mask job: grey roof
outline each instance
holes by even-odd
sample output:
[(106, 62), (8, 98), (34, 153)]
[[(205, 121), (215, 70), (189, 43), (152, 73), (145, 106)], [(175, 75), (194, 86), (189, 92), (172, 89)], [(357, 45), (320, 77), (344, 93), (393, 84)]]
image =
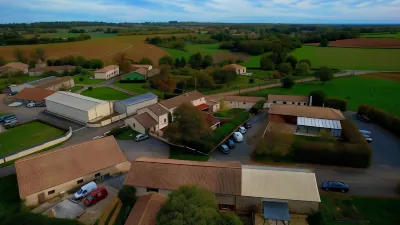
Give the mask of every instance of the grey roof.
[(120, 101), (123, 105), (128, 106), (136, 104), (141, 102), (148, 101), (153, 99), (158, 98), (157, 95), (154, 94), (150, 92), (148, 93), (136, 96), (126, 99)]
[(264, 201), (263, 204), (263, 215), (265, 219), (274, 220), (286, 221), (290, 221), (290, 216), (289, 212), (288, 203), (286, 202), (270, 202)]
[(321, 119), (302, 117), (297, 117), (297, 125), (313, 127), (326, 128), (337, 129), (341, 130), (342, 129), (340, 121), (336, 120)]
[(52, 76), (48, 77), (37, 80), (29, 82), (26, 83), (34, 86), (36, 86), (47, 83), (54, 80), (58, 79), (59, 78), (55, 76)]
[(44, 99), (55, 102), (59, 104), (86, 111), (90, 110), (101, 104), (107, 103), (107, 101), (105, 101), (73, 93), (61, 91), (59, 91), (54, 94), (49, 96)]

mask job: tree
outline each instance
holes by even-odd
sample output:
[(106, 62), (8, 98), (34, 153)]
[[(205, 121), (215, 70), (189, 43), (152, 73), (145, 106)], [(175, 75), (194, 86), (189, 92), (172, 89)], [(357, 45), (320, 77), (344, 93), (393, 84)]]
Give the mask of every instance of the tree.
[(182, 56), (180, 61), (180, 65), (181, 67), (185, 67), (186, 65), (186, 59)]
[(132, 186), (126, 185), (124, 185), (120, 191), (118, 193), (118, 197), (121, 201), (124, 204), (133, 206), (137, 199), (136, 194), (136, 188)]
[(44, 61), (45, 59), (46, 61), (47, 56), (45, 50), (41, 48), (37, 48), (35, 49), (36, 59), (40, 59)]
[(206, 68), (213, 65), (213, 57), (209, 55), (207, 55), (204, 57), (203, 64), (203, 68)]
[(156, 225), (174, 225), (178, 224), (193, 225), (205, 224), (210, 225), (243, 225), (242, 221), (238, 217), (237, 215), (232, 212), (220, 212), (217, 207), (218, 204), (216, 200), (215, 195), (208, 190), (204, 188), (193, 185), (188, 185), (186, 186), (182, 186), (177, 189), (172, 191), (168, 196), (166, 204), (161, 207), (156, 219)]
[(217, 69), (212, 72), (212, 76), (215, 82), (221, 84), (228, 83), (237, 79), (238, 76), (234, 70), (226, 69)]
[(287, 76), (283, 76), (281, 79), (281, 84), (283, 88), (290, 88), (295, 84), (294, 80), (292, 76), (286, 75)]
[(164, 133), (164, 137), (173, 143), (179, 144), (187, 146), (191, 146), (192, 143), (197, 142), (202, 138), (211, 134), (212, 131), (207, 122), (202, 112), (200, 111), (190, 103), (184, 103), (175, 109), (173, 115), (173, 123), (169, 124), (168, 128)]
[(119, 67), (120, 71), (125, 72), (123, 73), (128, 73), (132, 71), (132, 66), (131, 62), (127, 57), (125, 53), (122, 53), (115, 56), (114, 61)]
[(151, 59), (147, 58), (142, 58), (139, 62), (139, 64), (148, 65), (153, 65), (153, 61)]
[(294, 56), (291, 55), (287, 57), (286, 62), (289, 63), (291, 64), (289, 65), (291, 65), (293, 69), (295, 69), (298, 62), (297, 58)]
[(308, 59), (303, 59), (298, 62), (300, 63), (304, 62), (308, 64), (311, 69), (311, 61)]
[(319, 47), (327, 47), (329, 45), (329, 41), (327, 39), (323, 39), (323, 41), (322, 39), (319, 45)]
[(203, 59), (200, 53), (198, 51), (198, 53), (191, 55), (188, 63), (190, 64), (193, 69), (199, 69), (203, 64)]
[(278, 71), (282, 73), (284, 73), (288, 75), (292, 75), (293, 73), (293, 69), (290, 63), (281, 63), (278, 67)]
[(103, 68), (104, 64), (104, 62), (100, 59), (95, 58), (91, 59), (87, 61), (89, 66), (90, 67), (85, 67), (85, 64), (84, 66), (85, 68), (98, 69)]
[(278, 65), (282, 63), (286, 62), (287, 54), (284, 52), (273, 52), (271, 56), (270, 57), (272, 61), (275, 65)]
[(261, 69), (266, 70), (275, 70), (275, 64), (274, 64), (269, 56), (266, 56), (262, 57), (260, 61), (260, 65)]
[(169, 56), (163, 56), (163, 57), (159, 59), (159, 65), (168, 65), (172, 67), (173, 65), (174, 67), (174, 61), (173, 57)]
[(77, 66), (83, 66), (85, 64), (86, 60), (83, 56), (78, 56), (74, 58), (74, 65)]
[(4, 66), (6, 63), (6, 62), (4, 58), (5, 57), (0, 56), (0, 66)]
[(327, 96), (323, 91), (315, 90), (316, 91), (312, 91), (309, 93), (309, 97), (313, 97), (311, 99), (311, 101), (312, 106), (323, 106), (324, 101)]
[(13, 52), (13, 54), (16, 60), (23, 63), (27, 63), (28, 61), (28, 59), (24, 51), (18, 48), (15, 48)]
[(160, 67), (160, 73), (151, 77), (149, 81), (150, 81), (150, 85), (154, 88), (155, 88), (163, 92), (172, 92), (175, 90), (176, 86), (176, 82), (172, 77), (172, 75), (170, 71), (170, 67), (168, 65), (164, 65)]
[(314, 73), (314, 76), (318, 79), (324, 84), (325, 84), (325, 82), (332, 80), (334, 76), (334, 74), (333, 70), (327, 67), (321, 67), (319, 70)]
[(175, 61), (175, 65), (174, 63), (175, 68), (177, 68), (181, 67), (180, 61), (179, 58), (176, 58)]
[(294, 74), (296, 76), (304, 76), (309, 74), (310, 70), (309, 64), (305, 63), (307, 62), (302, 62), (300, 63), (296, 66), (296, 68)]

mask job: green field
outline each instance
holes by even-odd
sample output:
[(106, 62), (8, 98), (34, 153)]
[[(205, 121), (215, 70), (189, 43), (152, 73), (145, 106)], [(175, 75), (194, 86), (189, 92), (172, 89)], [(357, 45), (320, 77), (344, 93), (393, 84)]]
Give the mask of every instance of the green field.
[[(75, 84), (84, 84), (88, 85), (99, 84), (105, 81), (106, 80), (98, 79), (91, 79), (89, 78), (93, 76), (94, 75), (79, 74), (74, 76), (74, 80)], [(83, 78), (83, 81), (80, 81), (80, 78)]]
[(244, 63), (240, 63), (244, 66), (247, 67), (260, 67), (260, 61), (263, 56), (271, 55), (270, 51), (269, 53), (265, 53), (261, 55), (256, 56), (252, 56), (250, 60), (246, 61)]
[(155, 94), (160, 98), (164, 98), (164, 93), (155, 89), (150, 88), (148, 83), (120, 83), (117, 81), (113, 84), (116, 86), (134, 93), (139, 94), (144, 94), (150, 92), (154, 93)]
[(247, 69), (248, 74), (249, 73), (252, 73), (252, 77), (257, 77), (261, 79), (267, 79), (272, 78), (273, 71), (269, 71), (254, 69)]
[(292, 54), (299, 59), (310, 59), (313, 68), (317, 68), (323, 66), (339, 69), (356, 70), (400, 70), (400, 49), (371, 49), (327, 47), (325, 48), (312, 46), (303, 46), (303, 47), (295, 50)]
[(132, 97), (131, 95), (127, 94), (109, 87), (100, 87), (98, 88), (94, 88), (91, 90), (86, 90), (81, 93), (81, 95), (103, 100), (121, 100), (126, 99)]
[(361, 34), (360, 37), (365, 38), (400, 38), (400, 33), (393, 33), (395, 34), (387, 33), (364, 33), (366, 34)]
[(307, 95), (314, 90), (322, 90), (330, 97), (340, 98), (346, 100), (348, 103), (348, 110), (357, 111), (358, 106), (361, 104), (368, 104), (374, 107), (379, 108), (387, 112), (400, 116), (400, 102), (397, 97), (400, 89), (400, 82), (396, 81), (380, 79), (365, 78), (358, 76), (352, 76), (350, 77), (337, 78), (323, 85), (319, 81), (296, 84), (293, 88), (289, 89), (277, 88), (265, 89), (260, 91), (247, 93), (246, 95), (266, 97), (268, 93), (275, 94), (284, 94)]
[(0, 152), (0, 156), (9, 154), (19, 150), (25, 148), (39, 144), (62, 135), (66, 132), (65, 131), (48, 125), (40, 122), (32, 122), (13, 128), (9, 129), (8, 131), (0, 134), (0, 141), (1, 145)]
[(206, 55), (211, 55), (222, 52), (230, 52), (227, 50), (223, 50), (219, 49), (219, 45), (218, 43), (214, 44), (192, 44), (188, 43), (190, 44), (186, 44), (185, 49), (187, 51), (183, 51), (175, 49), (163, 48), (166, 51), (175, 58), (179, 58), (183, 57), (188, 60), (192, 54), (199, 52), (201, 53), (203, 57)]

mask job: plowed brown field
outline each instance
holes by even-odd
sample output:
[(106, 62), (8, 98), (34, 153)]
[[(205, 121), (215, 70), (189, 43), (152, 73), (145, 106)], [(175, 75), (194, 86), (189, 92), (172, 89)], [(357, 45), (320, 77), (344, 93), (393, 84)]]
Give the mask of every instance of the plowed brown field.
[[(332, 47), (339, 47), (360, 48), (400, 48), (400, 38), (358, 38), (354, 39), (349, 39), (333, 41), (329, 42), (329, 46)], [(310, 44), (313, 45), (317, 46), (320, 44), (318, 43), (313, 43), (315, 44)]]
[[(144, 40), (148, 37), (152, 37), (149, 35), (140, 35), (136, 36), (121, 36), (105, 38), (93, 39), (85, 41), (66, 43), (45, 44), (39, 45), (0, 46), (0, 56), (3, 56), (7, 60), (14, 60), (13, 54), (14, 48), (19, 48), (25, 52), (27, 56), (37, 48), (43, 48), (48, 56), (48, 58), (57, 58), (68, 55), (79, 56), (83, 56), (87, 58), (101, 58), (107, 62), (111, 62), (111, 61), (116, 53), (123, 52), (127, 54), (128, 58), (135, 60), (139, 60), (144, 57), (147, 57), (153, 60), (153, 62), (157, 63), (159, 58), (166, 55), (170, 55), (166, 51), (153, 45), (147, 44)], [(164, 37), (162, 36), (170, 37), (171, 33), (165, 35), (161, 34), (156, 36)], [(185, 34), (174, 34), (174, 36), (187, 35)]]

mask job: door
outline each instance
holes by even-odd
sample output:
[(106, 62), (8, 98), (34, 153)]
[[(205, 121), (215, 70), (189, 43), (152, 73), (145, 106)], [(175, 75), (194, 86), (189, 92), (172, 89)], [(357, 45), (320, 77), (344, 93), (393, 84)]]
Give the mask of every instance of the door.
[(108, 173), (106, 174), (101, 176), (101, 180), (104, 181), (110, 178), (110, 174)]
[(44, 203), (46, 199), (45, 198), (45, 193), (43, 192), (38, 195), (38, 200), (39, 204), (40, 204)]

